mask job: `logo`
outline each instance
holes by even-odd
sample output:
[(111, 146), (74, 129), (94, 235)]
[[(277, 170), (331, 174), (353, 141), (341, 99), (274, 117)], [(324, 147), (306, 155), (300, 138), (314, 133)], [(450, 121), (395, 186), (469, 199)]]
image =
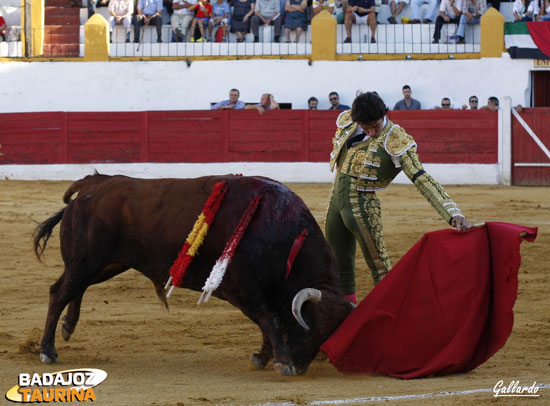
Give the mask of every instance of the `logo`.
[(107, 378), (107, 373), (99, 369), (82, 368), (43, 374), (33, 373), (34, 374), (23, 373), (19, 374), (18, 380), (18, 384), (11, 388), (6, 394), (7, 399), (14, 402), (29, 403), (68, 402), (75, 402), (96, 401), (96, 396), (93, 389)]
[(518, 381), (512, 380), (508, 386), (505, 386), (504, 381), (500, 379), (495, 385), (493, 389), (494, 397), (541, 397), (537, 393), (540, 387), (536, 385), (536, 380), (532, 385), (528, 386), (521, 385), (519, 379)]

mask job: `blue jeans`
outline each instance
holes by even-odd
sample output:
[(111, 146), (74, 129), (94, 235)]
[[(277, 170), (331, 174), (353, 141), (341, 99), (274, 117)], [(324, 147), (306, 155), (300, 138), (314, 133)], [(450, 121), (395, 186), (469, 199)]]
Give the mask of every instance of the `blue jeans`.
[(465, 32), (466, 24), (471, 25), (480, 23), (480, 17), (475, 17), (468, 21), (466, 15), (462, 14), (460, 18), (460, 20), (456, 35), (463, 38), (465, 37)]

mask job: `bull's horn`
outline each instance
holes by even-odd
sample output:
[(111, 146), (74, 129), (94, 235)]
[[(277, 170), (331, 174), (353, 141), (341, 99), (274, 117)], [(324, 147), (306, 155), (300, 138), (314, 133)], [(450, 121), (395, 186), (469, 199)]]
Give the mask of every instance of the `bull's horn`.
[(309, 326), (305, 322), (301, 314), (301, 308), (305, 301), (311, 301), (316, 303), (322, 300), (322, 294), (320, 290), (312, 288), (306, 288), (299, 291), (294, 297), (292, 303), (292, 313), (297, 321), (304, 329), (308, 331), (310, 330)]

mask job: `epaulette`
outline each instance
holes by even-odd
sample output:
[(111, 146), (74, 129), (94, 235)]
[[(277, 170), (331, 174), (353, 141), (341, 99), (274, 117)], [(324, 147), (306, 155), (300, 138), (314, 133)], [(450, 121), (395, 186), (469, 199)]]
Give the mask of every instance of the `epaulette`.
[(339, 115), (336, 121), (336, 124), (338, 128), (342, 129), (347, 127), (353, 123), (353, 121), (351, 117), (351, 110), (346, 110), (339, 114)]
[(399, 157), (406, 153), (411, 147), (416, 146), (416, 143), (411, 135), (407, 134), (404, 129), (397, 125), (393, 125), (389, 131), (385, 141), (384, 146), (386, 151), (390, 156)]

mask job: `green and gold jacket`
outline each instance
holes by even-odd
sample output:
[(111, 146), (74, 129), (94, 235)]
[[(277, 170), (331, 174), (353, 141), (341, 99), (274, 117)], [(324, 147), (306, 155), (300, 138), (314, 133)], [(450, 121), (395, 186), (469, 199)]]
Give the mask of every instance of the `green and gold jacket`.
[(338, 172), (357, 178), (357, 191), (362, 192), (375, 192), (386, 188), (398, 174), (402, 170), (446, 222), (450, 223), (453, 216), (462, 215), (460, 210), (444, 189), (432, 176), (425, 172), (416, 151), (417, 145), (412, 136), (408, 134), (399, 126), (393, 123), (389, 119), (377, 137), (373, 138), (368, 137), (364, 140), (349, 147), (346, 144), (358, 128), (358, 124), (351, 120), (351, 109), (340, 114), (337, 120), (337, 130), (333, 140), (333, 150), (330, 156), (330, 167), (333, 172), (335, 168)]

